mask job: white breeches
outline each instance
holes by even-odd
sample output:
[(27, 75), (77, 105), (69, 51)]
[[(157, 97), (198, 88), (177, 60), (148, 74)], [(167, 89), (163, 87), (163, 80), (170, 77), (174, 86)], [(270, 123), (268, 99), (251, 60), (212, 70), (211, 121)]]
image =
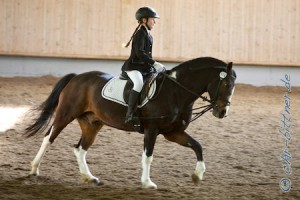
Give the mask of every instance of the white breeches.
[(143, 87), (143, 77), (141, 73), (137, 70), (134, 70), (130, 71), (126, 71), (127, 74), (132, 81), (134, 85), (133, 87), (133, 91), (134, 89), (135, 91), (140, 93)]

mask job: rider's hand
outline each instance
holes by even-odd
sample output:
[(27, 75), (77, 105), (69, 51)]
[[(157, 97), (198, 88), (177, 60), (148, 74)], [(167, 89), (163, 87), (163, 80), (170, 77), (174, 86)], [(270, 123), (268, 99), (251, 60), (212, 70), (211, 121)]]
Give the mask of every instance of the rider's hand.
[(165, 71), (166, 70), (165, 66), (158, 62), (155, 62), (153, 65), (153, 66), (156, 70), (156, 71), (160, 73), (161, 72)]

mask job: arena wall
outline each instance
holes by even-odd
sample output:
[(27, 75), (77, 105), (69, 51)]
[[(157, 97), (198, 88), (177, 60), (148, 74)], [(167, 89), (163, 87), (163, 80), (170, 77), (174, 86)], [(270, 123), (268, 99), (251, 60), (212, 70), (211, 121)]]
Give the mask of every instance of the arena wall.
[[(97, 70), (112, 74), (116, 76), (120, 74), (120, 69), (124, 61), (120, 60), (109, 60), (87, 59), (53, 58), (29, 57), (4, 56), (0, 56), (0, 76), (6, 77), (23, 76), (38, 76), (51, 75), (60, 77), (68, 73), (84, 73), (82, 72)], [(287, 73), (291, 76), (291, 81), (292, 87), (296, 86), (300, 87), (300, 68), (287, 66), (265, 66), (245, 65), (235, 64), (234, 62), (234, 68), (238, 76), (237, 83), (250, 84), (256, 86), (284, 86), (284, 83), (281, 81)], [(178, 64), (177, 62), (162, 62), (169, 69), (170, 69)]]
[(140, 7), (146, 5), (154, 7), (161, 17), (152, 33), (155, 40), (153, 54), (159, 61), (178, 62), (201, 56), (211, 56), (232, 61), (238, 64), (257, 65), (300, 66), (300, 0), (287, 0), (283, 1), (275, 0), (262, 1), (258, 0), (166, 0), (162, 1), (146, 0), (66, 0), (62, 1), (52, 0), (0, 0), (0, 55), (11, 55), (80, 58), (107, 59), (125, 59), (129, 54), (130, 49), (121, 48), (122, 43), (127, 43), (137, 24), (133, 14)]

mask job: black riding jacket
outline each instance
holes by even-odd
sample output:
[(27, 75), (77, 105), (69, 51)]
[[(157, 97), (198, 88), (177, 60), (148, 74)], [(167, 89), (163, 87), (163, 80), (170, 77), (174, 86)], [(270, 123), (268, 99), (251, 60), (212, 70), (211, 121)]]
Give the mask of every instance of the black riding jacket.
[(153, 67), (152, 67), (155, 61), (152, 58), (152, 49), (153, 39), (151, 35), (149, 34), (144, 26), (141, 26), (141, 27), (136, 33), (133, 37), (132, 43), (132, 47), (130, 56), (128, 60), (126, 60), (122, 67), (122, 71), (138, 70), (144, 74), (150, 73)]

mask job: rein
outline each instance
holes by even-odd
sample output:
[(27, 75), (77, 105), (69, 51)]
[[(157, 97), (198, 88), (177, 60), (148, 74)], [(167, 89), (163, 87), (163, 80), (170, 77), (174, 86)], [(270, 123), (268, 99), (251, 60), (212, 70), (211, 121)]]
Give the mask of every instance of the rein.
[(164, 73), (164, 76), (168, 78), (168, 79), (172, 81), (182, 88), (188, 92), (192, 94), (198, 98), (200, 98), (204, 101), (206, 101), (210, 103), (214, 103), (206, 97), (205, 97), (201, 95), (199, 95), (191, 90), (184, 86), (173, 78), (172, 78), (168, 75)]
[[(189, 123), (194, 121), (196, 120), (204, 114), (210, 110), (214, 107), (214, 100), (209, 100), (207, 97), (200, 95), (199, 95), (186, 87), (177, 81), (166, 74), (164, 74), (167, 78), (175, 83), (186, 91), (192, 94), (198, 98), (201, 98), (202, 100), (210, 103), (209, 105), (203, 106), (186, 111), (186, 112), (198, 110), (204, 108), (200, 112), (192, 113), (192, 115), (196, 115), (189, 121)], [(219, 90), (220, 84), (222, 79), (221, 78), (218, 84), (217, 93), (216, 91), (215, 98), (213, 99), (216, 99), (219, 92)]]
[(213, 108), (213, 104), (208, 104), (210, 105), (203, 106), (193, 109), (192, 110), (192, 111), (197, 110), (203, 108), (204, 108), (203, 110), (199, 112), (193, 113), (191, 114), (196, 115), (188, 122), (192, 122), (194, 121), (210, 110)]

